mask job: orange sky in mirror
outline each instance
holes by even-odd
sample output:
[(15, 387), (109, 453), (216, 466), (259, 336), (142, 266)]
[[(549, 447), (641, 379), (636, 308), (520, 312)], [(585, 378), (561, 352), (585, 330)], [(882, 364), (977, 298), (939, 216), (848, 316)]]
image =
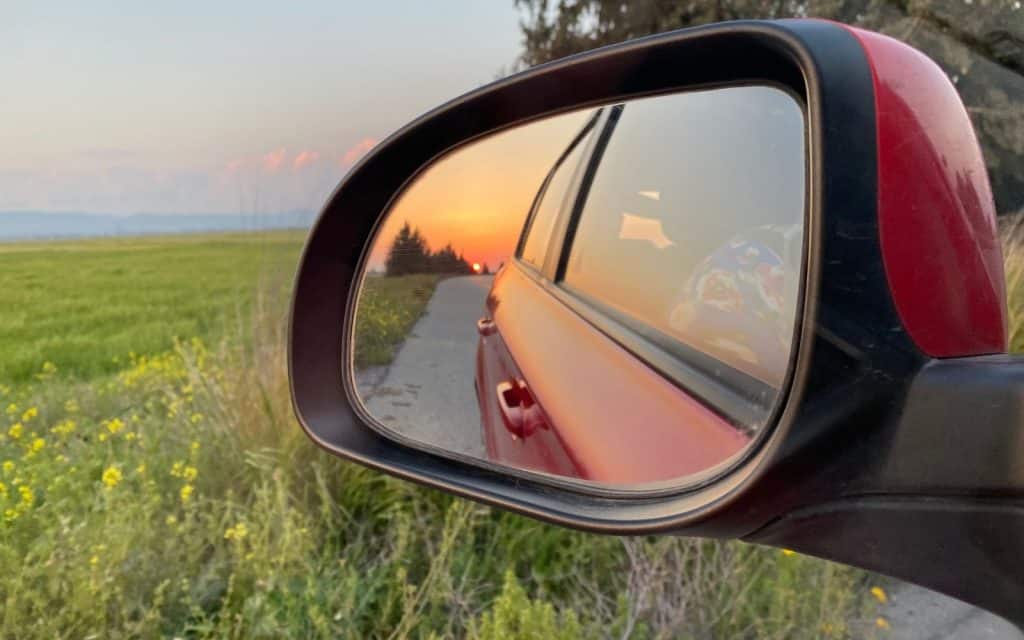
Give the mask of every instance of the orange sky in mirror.
[(374, 243), (368, 269), (383, 270), (389, 248), (396, 234), (405, 221), (420, 229), (432, 250), (437, 250), (450, 241), (456, 252), (462, 252), (469, 263), (485, 264), (493, 271), (511, 256), (533, 200), (544, 178), (593, 110), (587, 110), (538, 121), (481, 140), (447, 155), (426, 170), (402, 195), (390, 211)]

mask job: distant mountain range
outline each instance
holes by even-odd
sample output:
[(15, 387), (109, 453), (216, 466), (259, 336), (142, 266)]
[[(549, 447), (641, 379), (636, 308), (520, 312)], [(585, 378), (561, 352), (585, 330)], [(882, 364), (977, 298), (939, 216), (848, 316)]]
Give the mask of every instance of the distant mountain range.
[(309, 227), (315, 219), (316, 213), (297, 211), (293, 212), (254, 214), (140, 214), (124, 215), (85, 213), (13, 212), (0, 212), (0, 241), (31, 240), (68, 238), (226, 231), (252, 231)]

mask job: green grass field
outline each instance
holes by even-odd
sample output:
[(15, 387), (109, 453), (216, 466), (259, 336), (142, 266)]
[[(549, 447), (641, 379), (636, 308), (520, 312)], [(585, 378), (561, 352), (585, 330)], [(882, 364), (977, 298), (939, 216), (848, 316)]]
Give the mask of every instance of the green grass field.
[[(568, 531), (443, 495), (349, 464), (320, 451), (302, 435), (290, 411), (284, 357), (287, 293), (302, 234), (264, 234), (133, 239), (2, 246), (0, 254), (7, 303), (0, 311), (0, 630), (0, 638), (632, 638), (860, 638), (873, 633), (872, 578), (857, 570), (773, 549), (689, 539), (618, 539)], [(428, 282), (376, 282), (380, 350), (366, 358), (385, 358), (421, 309)]]
[(0, 321), (0, 381), (19, 383), (29, 380), (45, 360), (54, 363), (61, 372), (86, 380), (98, 375), (112, 373), (124, 365), (129, 353), (155, 353), (172, 348), (174, 338), (208, 338), (236, 332), (240, 321), (248, 319), (248, 311), (257, 290), (289, 286), (306, 232), (295, 231), (254, 234), (214, 234), (85, 240), (55, 243), (0, 243), (0, 289), (5, 299)]
[(430, 274), (391, 277), (375, 276), (365, 278), (357, 307), (354, 364), (357, 369), (371, 366), (388, 364), (392, 360), (395, 351), (423, 313), (441, 276)]

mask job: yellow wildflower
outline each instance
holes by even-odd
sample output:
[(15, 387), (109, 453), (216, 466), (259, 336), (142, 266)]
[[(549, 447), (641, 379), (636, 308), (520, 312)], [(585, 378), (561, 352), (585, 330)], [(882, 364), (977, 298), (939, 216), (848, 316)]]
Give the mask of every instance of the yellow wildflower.
[(200, 447), (200, 443), (197, 441), (192, 441), (190, 445), (190, 450), (193, 452), (198, 452), (198, 451)]
[(879, 586), (875, 586), (870, 589), (870, 593), (882, 604), (886, 604), (888, 600), (886, 592)]
[(789, 549), (782, 549), (781, 552), (783, 556), (790, 557), (796, 555), (795, 552)]
[(60, 454), (55, 457), (56, 461), (60, 463), (66, 463), (70, 460), (65, 456), (66, 455)]
[(75, 399), (70, 399), (64, 402), (64, 408), (65, 412), (70, 413), (77, 413), (80, 409), (79, 405)]
[(99, 443), (100, 442), (105, 442), (108, 438), (108, 434), (103, 432), (101, 432), (98, 436)]
[(190, 484), (187, 484), (181, 487), (180, 494), (180, 498), (183, 503), (187, 503), (191, 498), (194, 491), (194, 487)]
[(5, 412), (9, 416), (15, 415), (19, 410), (18, 406), (14, 403), (10, 403), (7, 407)]
[(182, 477), (184, 472), (185, 464), (183, 461), (178, 461), (173, 463), (170, 475), (174, 477)]
[(186, 481), (191, 482), (197, 478), (198, 472), (196, 467), (191, 466), (187, 466), (183, 469), (182, 476)]
[(22, 422), (29, 422), (38, 415), (38, 409), (35, 407), (29, 407), (22, 415)]
[(172, 515), (168, 515), (165, 520), (165, 524), (169, 526), (172, 526), (176, 524), (177, 520), (176, 516)]
[(136, 470), (136, 473), (141, 475), (145, 474), (146, 470), (146, 465), (143, 463), (136, 467), (135, 472)]
[(37, 453), (44, 448), (46, 444), (43, 438), (38, 437), (33, 439), (28, 448), (31, 453)]
[(0, 497), (2, 497), (6, 498), (8, 491), (6, 485), (2, 482), (0, 482)]
[(125, 424), (118, 418), (114, 418), (103, 423), (106, 428), (111, 434), (116, 434), (124, 428)]
[(61, 421), (52, 428), (51, 427), (50, 432), (56, 435), (65, 436), (70, 434), (75, 431), (77, 425), (75, 421), (69, 418)]
[(248, 532), (245, 523), (239, 523), (232, 527), (229, 528), (225, 531), (224, 538), (228, 540), (240, 541), (246, 537)]
[(203, 415), (200, 413), (193, 413), (190, 418), (190, 422), (193, 424), (197, 424), (203, 419)]
[(132, 431), (130, 431), (125, 433), (124, 439), (127, 441), (133, 441), (139, 438), (138, 434)]
[(7, 460), (2, 463), (2, 468), (5, 475), (10, 474), (15, 468), (15, 464), (12, 460)]
[(21, 499), (21, 505), (24, 507), (31, 507), (35, 501), (35, 496), (31, 488), (26, 485), (21, 485), (18, 489)]
[(90, 566), (95, 566), (99, 563), (99, 559), (98, 555), (94, 555), (90, 557), (89, 562)]
[(8, 430), (8, 435), (13, 439), (17, 440), (22, 436), (23, 432), (23, 425), (19, 422), (15, 422)]
[(102, 482), (108, 489), (112, 489), (119, 484), (123, 477), (122, 472), (117, 467), (111, 466), (104, 470), (101, 478)]
[(890, 623), (883, 617), (876, 617), (875, 624), (879, 629), (886, 630), (890, 629)]
[(9, 522), (15, 520), (18, 516), (17, 510), (10, 508), (5, 509), (3, 514), (4, 520)]

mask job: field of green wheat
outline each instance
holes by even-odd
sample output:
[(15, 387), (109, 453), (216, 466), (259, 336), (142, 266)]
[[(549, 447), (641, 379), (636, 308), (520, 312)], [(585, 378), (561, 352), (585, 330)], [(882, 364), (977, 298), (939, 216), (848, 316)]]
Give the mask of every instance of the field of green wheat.
[[(676, 638), (858, 638), (875, 629), (877, 600), (885, 597), (871, 577), (856, 570), (775, 549), (688, 539), (624, 539), (571, 532), (413, 486), (335, 459), (310, 444), (295, 425), (288, 397), (284, 353), (287, 291), (303, 237), (297, 233), (198, 236), (0, 245), (0, 272), (5, 300), (0, 316), (0, 638)], [(419, 313), (406, 293), (377, 290), (372, 295), (407, 307), (379, 304), (381, 317), (367, 317), (365, 331), (378, 331), (379, 344), (361, 358), (379, 363)]]

